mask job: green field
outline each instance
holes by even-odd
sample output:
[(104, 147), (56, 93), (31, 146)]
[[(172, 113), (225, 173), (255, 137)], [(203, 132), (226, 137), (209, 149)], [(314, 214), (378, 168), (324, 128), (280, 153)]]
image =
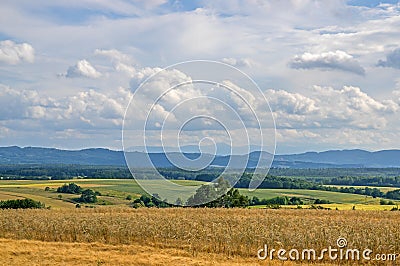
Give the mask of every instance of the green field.
[(252, 193), (246, 189), (239, 190), (245, 195), (252, 197), (255, 196), (259, 198), (271, 198), (279, 196), (298, 197), (304, 199), (323, 199), (328, 200), (333, 203), (346, 204), (379, 204), (379, 199), (368, 196), (344, 193), (336, 192), (325, 191), (311, 190), (289, 189), (258, 189)]
[[(56, 188), (66, 183), (74, 182), (83, 188), (90, 188), (101, 193), (99, 201), (96, 205), (111, 206), (125, 206), (130, 204), (130, 201), (126, 199), (129, 194), (134, 199), (145, 193), (141, 187), (132, 179), (74, 179), (72, 180), (59, 180), (45, 181), (23, 180), (16, 181), (0, 180), (0, 200), (30, 198), (44, 203), (52, 208), (60, 209), (67, 208), (74, 208), (76, 203), (74, 200), (80, 195), (56, 193)], [(350, 209), (355, 205), (357, 209), (389, 209), (393, 206), (383, 206), (379, 205), (379, 199), (368, 196), (335, 192), (312, 190), (278, 189), (258, 189), (254, 191), (250, 191), (246, 189), (240, 189), (241, 193), (250, 197), (256, 196), (261, 199), (267, 199), (279, 196), (298, 197), (307, 202), (317, 199), (323, 199), (328, 200), (333, 204), (329, 204), (329, 208)], [(175, 180), (174, 183), (185, 186), (197, 186), (204, 182), (195, 181)], [(154, 185), (162, 189), (162, 185), (153, 180), (147, 180)], [(50, 188), (50, 191), (45, 191), (46, 186)]]
[[(53, 208), (73, 208), (77, 202), (72, 201), (78, 197), (78, 195), (61, 193), (57, 193), (56, 189), (66, 183), (75, 183), (84, 188), (89, 188), (101, 193), (98, 205), (127, 205), (131, 202), (125, 199), (129, 195), (135, 199), (146, 192), (132, 179), (74, 179), (72, 180), (59, 180), (47, 181), (25, 180), (12, 181), (4, 180), (0, 180), (0, 200), (23, 198), (30, 198), (41, 202)], [(189, 186), (195, 186), (203, 183), (204, 182), (174, 180), (173, 182), (180, 185)], [(157, 184), (158, 181), (149, 180), (141, 182), (150, 182), (161, 190), (162, 188), (162, 184)], [(50, 191), (45, 191), (46, 186), (50, 188)], [(61, 194), (61, 200), (59, 197)]]

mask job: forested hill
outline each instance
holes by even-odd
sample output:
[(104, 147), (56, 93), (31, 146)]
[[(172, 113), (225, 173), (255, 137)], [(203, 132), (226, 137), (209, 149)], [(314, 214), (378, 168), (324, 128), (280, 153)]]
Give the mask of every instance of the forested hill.
[(0, 164), (71, 164), (94, 165), (125, 165), (125, 161), (123, 153), (119, 151), (113, 151), (111, 150), (98, 148), (94, 149), (72, 150), (63, 150), (51, 148), (28, 147), (22, 148), (15, 146), (9, 147), (0, 147)]
[[(300, 154), (280, 155), (276, 155), (272, 167), (295, 168), (332, 168), (389, 167), (400, 167), (400, 150), (387, 150), (374, 152), (370, 152), (362, 150), (334, 150), (336, 151), (316, 152), (309, 152)], [(123, 152), (99, 148), (95, 148), (79, 150), (63, 150), (51, 148), (29, 147), (22, 148), (15, 146), (9, 147), (0, 147), (0, 164), (70, 164), (93, 165), (108, 165), (125, 166), (125, 158)], [(141, 152), (129, 152), (130, 161), (137, 167), (145, 167), (150, 166), (146, 159), (148, 154)], [(165, 153), (149, 153), (149, 156), (156, 167), (172, 167)], [(255, 167), (257, 163), (259, 156), (271, 156), (270, 154), (257, 152), (253, 152), (249, 154), (248, 167)], [(216, 156), (211, 165), (218, 166), (225, 166), (231, 157), (229, 156)], [(197, 158), (200, 154), (192, 153), (187, 153), (186, 156), (192, 159)], [(167, 155), (173, 157), (174, 153), (172, 152)], [(236, 159), (242, 155), (235, 155)]]

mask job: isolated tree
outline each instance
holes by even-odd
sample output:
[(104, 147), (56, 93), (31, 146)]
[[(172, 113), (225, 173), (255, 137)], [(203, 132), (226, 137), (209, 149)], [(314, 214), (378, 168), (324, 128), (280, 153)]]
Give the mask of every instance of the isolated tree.
[(214, 183), (206, 185), (202, 185), (196, 192), (193, 196), (189, 197), (187, 204), (191, 206), (208, 207), (222, 207), (226, 208), (237, 207), (245, 207), (249, 205), (250, 201), (248, 197), (240, 194), (239, 189), (230, 189), (230, 183), (221, 177)]
[(74, 183), (68, 183), (70, 184), (65, 184), (60, 187), (57, 188), (57, 192), (59, 193), (63, 193), (78, 194), (82, 193), (82, 188), (78, 185)]
[(217, 191), (214, 184), (209, 184), (211, 185), (203, 185), (199, 188), (197, 189), (195, 194), (190, 197), (187, 201), (187, 205), (192, 206), (202, 205), (202, 204), (213, 201), (214, 200), (219, 197), (218, 196)]
[(97, 202), (97, 198), (96, 194), (93, 190), (89, 189), (87, 189), (83, 191), (79, 200), (80, 201), (86, 203), (95, 203)]

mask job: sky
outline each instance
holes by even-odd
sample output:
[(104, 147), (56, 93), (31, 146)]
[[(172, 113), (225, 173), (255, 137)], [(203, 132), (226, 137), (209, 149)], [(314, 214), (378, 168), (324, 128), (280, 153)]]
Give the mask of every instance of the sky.
[[(234, 0), (230, 1), (212, 0), (179, 1), (155, 0), (105, 0), (13, 1), (3, 0), (0, 9), (0, 146), (36, 146), (75, 149), (99, 147), (121, 150), (123, 118), (129, 103), (139, 85), (161, 69), (180, 62), (192, 60), (211, 60), (225, 63), (243, 71), (256, 82), (268, 101), (276, 127), (276, 152), (281, 154), (334, 149), (364, 149), (369, 150), (400, 149), (400, 122), (398, 118), (400, 107), (400, 7), (399, 1), (289, 0)], [(206, 123), (199, 123), (182, 135), (181, 145), (190, 145), (204, 138), (215, 137), (214, 142), (226, 144), (226, 137)], [(171, 111), (171, 104), (202, 94), (198, 88), (186, 88), (165, 99), (156, 109), (164, 119)], [(205, 94), (209, 97), (215, 95), (235, 104), (238, 110), (243, 107), (230, 96), (209, 88)], [(184, 81), (192, 78), (171, 70), (162, 79), (167, 82), (173, 80)], [(250, 102), (261, 117), (269, 110), (257, 96)], [(147, 145), (157, 145), (157, 135), (149, 131)], [(180, 113), (193, 112), (193, 106), (182, 104)], [(243, 145), (233, 132), (233, 145)], [(215, 111), (214, 105), (209, 105), (204, 112)], [(251, 132), (251, 123), (245, 119), (245, 124)], [(143, 116), (137, 108), (137, 119)], [(131, 146), (143, 144), (139, 141)]]

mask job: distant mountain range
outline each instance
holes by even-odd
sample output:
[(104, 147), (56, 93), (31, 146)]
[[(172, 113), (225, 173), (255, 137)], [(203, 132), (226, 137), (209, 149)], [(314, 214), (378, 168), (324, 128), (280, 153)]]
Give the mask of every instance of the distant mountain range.
[[(127, 149), (129, 151), (134, 151), (151, 153), (176, 152), (180, 151), (184, 153), (200, 153), (200, 152), (221, 155), (227, 155), (231, 154), (231, 146), (227, 144), (223, 143), (217, 143), (214, 145), (203, 145), (201, 148), (201, 152), (198, 145), (184, 145), (178, 148), (177, 147), (163, 146), (165, 147), (155, 146), (149, 146), (145, 147), (141, 146), (134, 146)], [(261, 149), (259, 146), (253, 145), (248, 146), (243, 146), (235, 147), (235, 151), (238, 153), (243, 154), (256, 151), (260, 151)]]
[[(297, 154), (275, 155), (272, 167), (297, 168), (345, 168), (368, 167), (384, 168), (389, 167), (400, 167), (400, 150), (385, 150), (373, 152), (362, 150), (332, 150), (323, 152), (309, 152)], [(63, 150), (51, 148), (29, 147), (22, 148), (15, 146), (9, 147), (0, 147), (0, 164), (71, 164), (94, 165), (109, 165), (122, 166), (126, 165), (124, 155), (122, 151), (116, 151), (100, 148), (95, 148), (79, 150)], [(169, 159), (180, 162), (184, 161), (179, 153), (173, 152), (162, 153), (156, 152), (147, 153), (135, 151), (127, 153), (131, 166), (140, 167), (146, 167), (150, 166), (150, 160), (156, 167), (169, 167), (173, 166)], [(264, 152), (252, 151), (248, 156), (248, 161), (246, 155), (218, 155), (214, 158), (209, 154), (203, 154), (202, 159), (212, 161), (211, 165), (218, 167), (226, 166), (229, 161), (240, 162), (245, 159), (247, 163), (247, 167), (251, 168), (256, 166), (259, 158), (270, 159), (272, 155)], [(192, 160), (187, 160), (186, 167), (196, 167), (198, 162), (195, 159), (199, 157), (200, 153), (184, 153), (184, 156)]]

